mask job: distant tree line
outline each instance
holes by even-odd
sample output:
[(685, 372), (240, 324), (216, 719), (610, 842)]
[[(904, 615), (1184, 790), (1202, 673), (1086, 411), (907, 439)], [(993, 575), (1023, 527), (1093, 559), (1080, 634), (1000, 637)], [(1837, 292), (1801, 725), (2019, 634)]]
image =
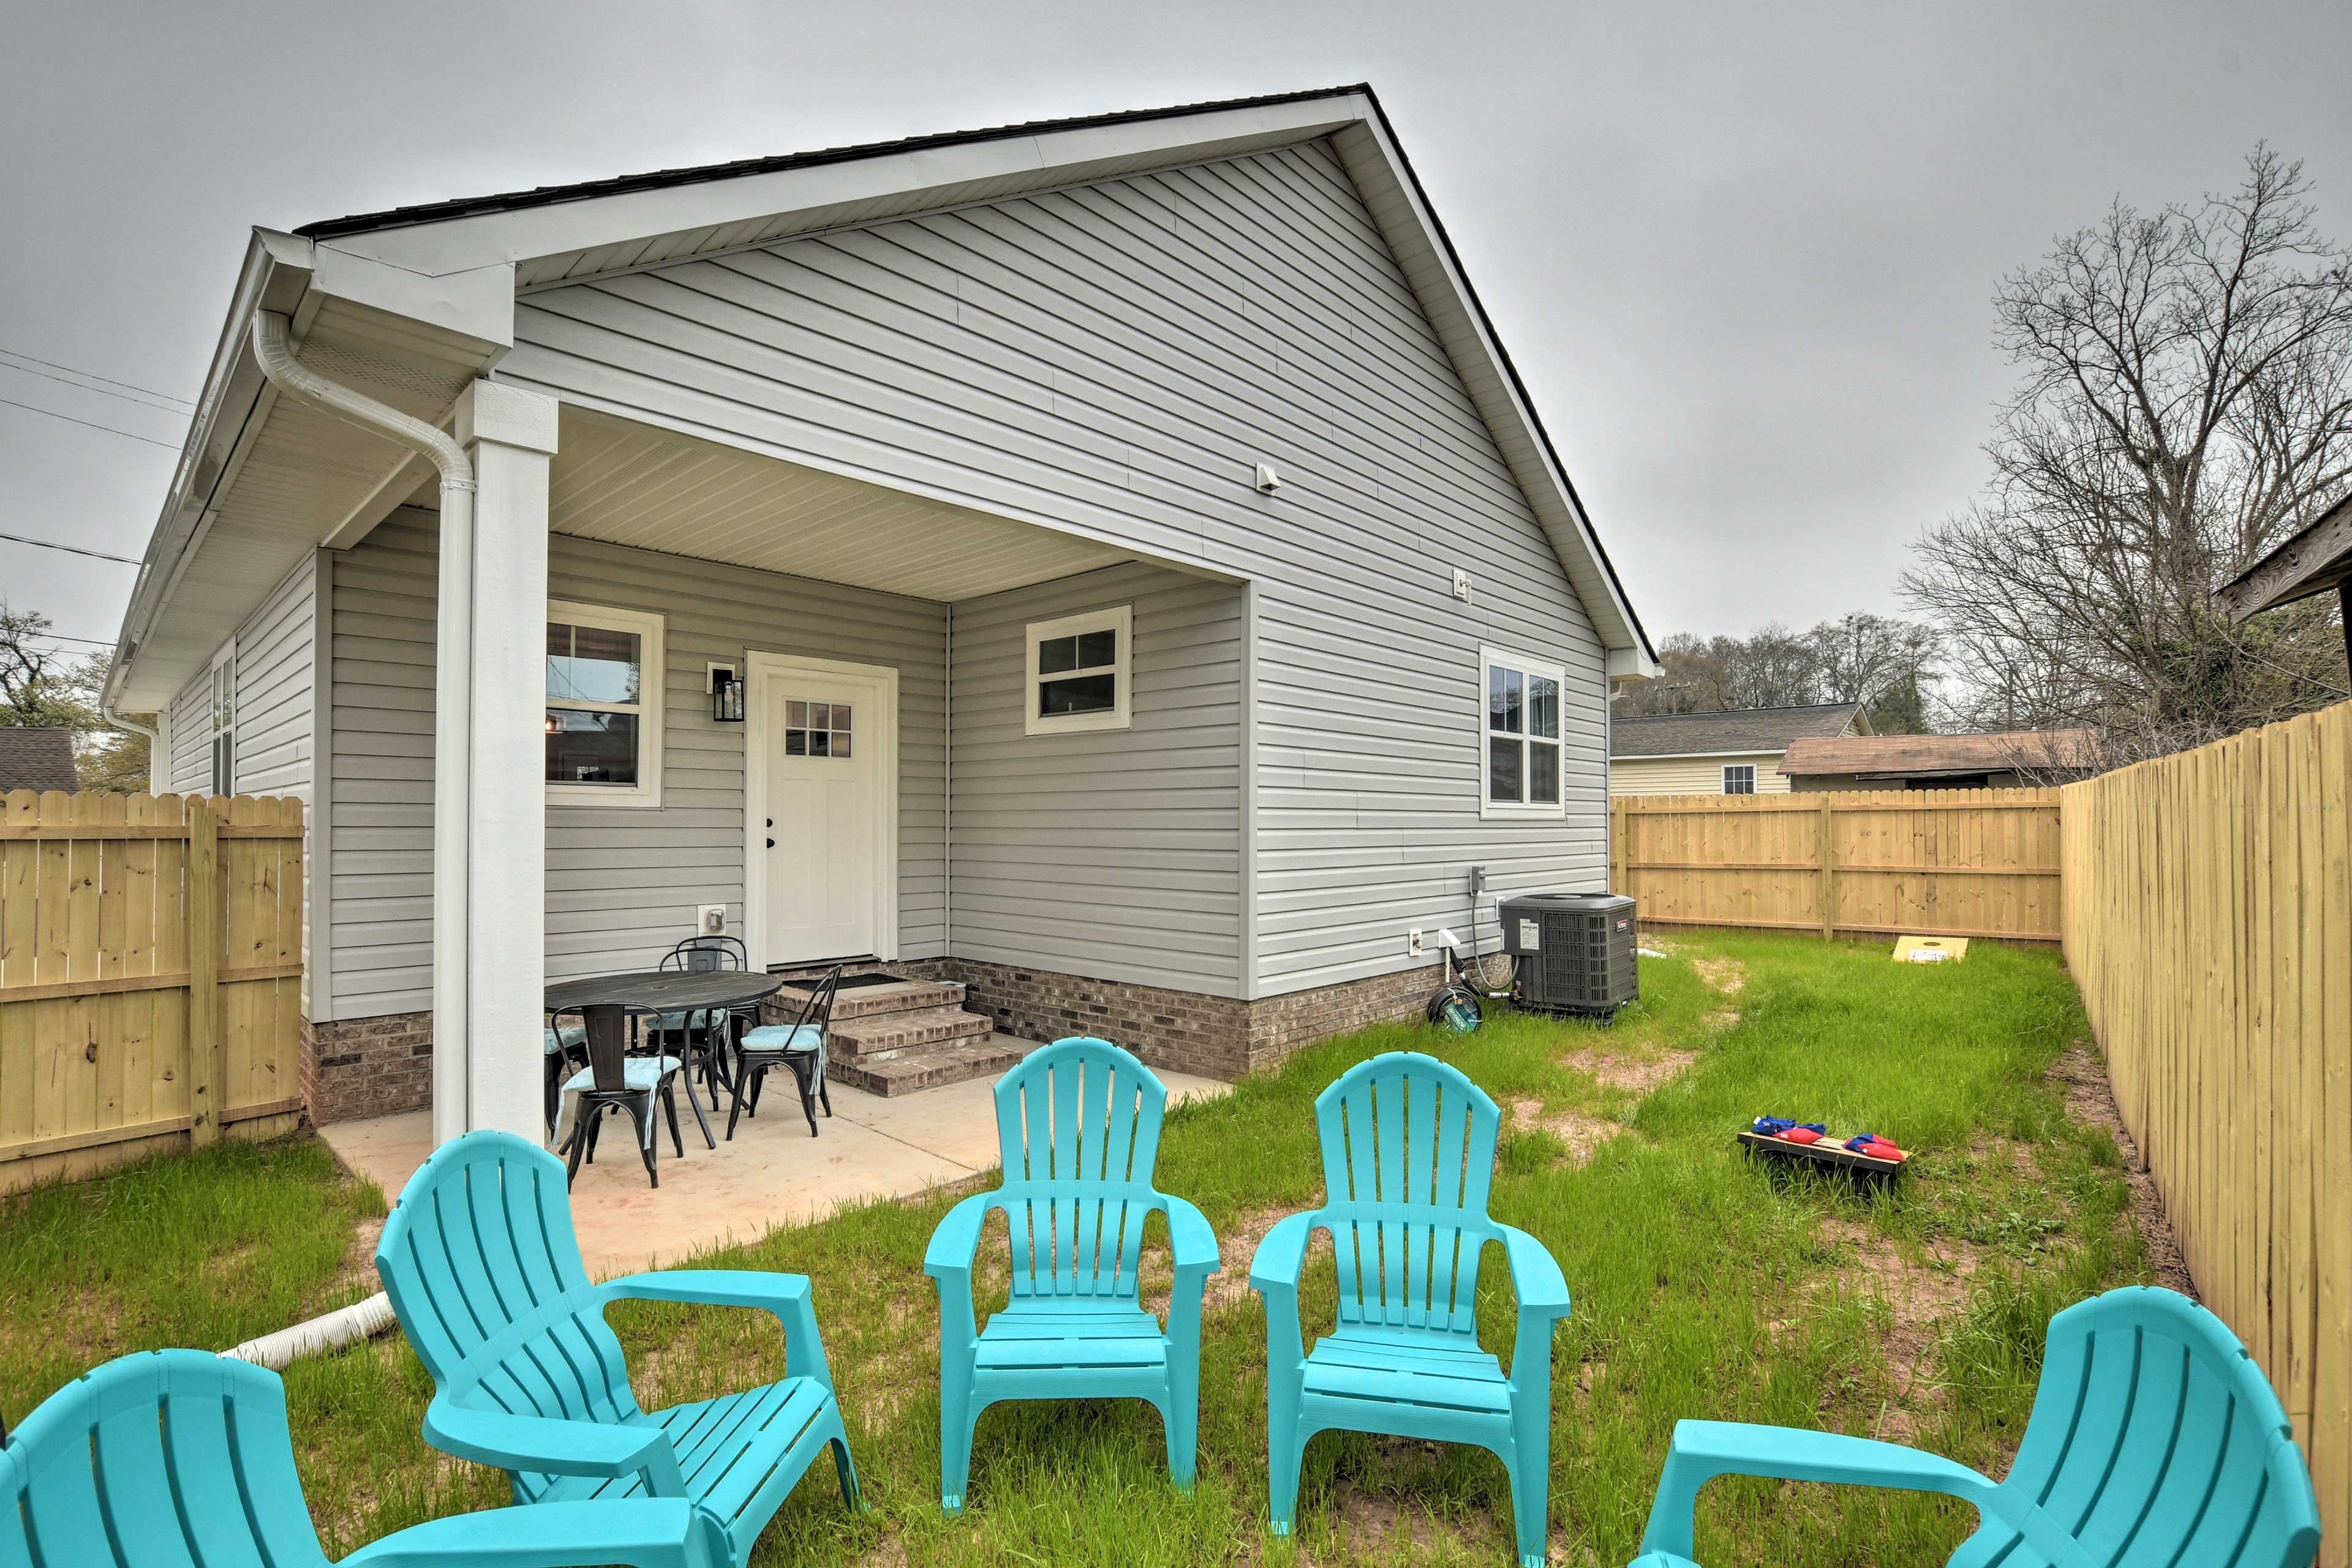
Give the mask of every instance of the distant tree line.
[(1940, 638), (1931, 627), (1902, 618), (1856, 612), (1799, 633), (1775, 621), (1744, 636), (1675, 634), (1659, 646), (1660, 676), (1628, 682), (1612, 701), (1612, 711), (1621, 716), (1708, 712), (1842, 702), (1862, 703), (1874, 731), (1882, 733), (1929, 732), (1929, 700), (1939, 673)]
[(83, 789), (140, 791), (148, 787), (149, 743), (143, 736), (116, 730), (100, 717), (100, 705), (108, 662), (105, 653), (79, 656), (59, 653), (48, 635), (51, 622), (37, 612), (17, 612), (0, 599), (0, 728), (62, 728), (72, 731), (79, 778)]

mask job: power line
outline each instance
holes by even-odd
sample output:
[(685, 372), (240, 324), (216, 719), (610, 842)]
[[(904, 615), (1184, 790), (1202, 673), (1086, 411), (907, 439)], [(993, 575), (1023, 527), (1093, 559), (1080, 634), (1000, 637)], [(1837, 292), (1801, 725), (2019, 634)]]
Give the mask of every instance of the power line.
[(144, 396), (87, 384), (68, 377), (0, 361), (0, 367), (39, 377), (79, 390), (114, 398), (183, 418), (189, 416), (186, 411), (149, 400)]
[(189, 400), (152, 389), (78, 370), (74, 367), (47, 361), (0, 345), (0, 353), (80, 376), (180, 403), (193, 405)]
[(83, 644), (94, 647), (112, 648), (118, 645), (114, 639), (93, 639), (47, 632), (24, 634), (29, 638), (40, 640), (50, 640)]
[(0, 532), (0, 539), (18, 543), (50, 549), (136, 566), (142, 563), (138, 559), (6, 532)]
[(91, 428), (113, 434), (173, 451), (181, 449), (178, 444), (159, 440), (91, 421), (81, 419), (13, 399), (0, 398), (0, 404), (27, 410)]

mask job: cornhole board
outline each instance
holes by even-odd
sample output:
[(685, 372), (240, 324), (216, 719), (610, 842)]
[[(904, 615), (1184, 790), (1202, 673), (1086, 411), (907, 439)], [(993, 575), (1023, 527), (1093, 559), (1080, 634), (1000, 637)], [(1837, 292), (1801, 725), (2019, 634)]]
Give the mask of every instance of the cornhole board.
[(1752, 1159), (1758, 1155), (1802, 1162), (1885, 1182), (1901, 1174), (1908, 1162), (1881, 1159), (1858, 1153), (1827, 1139), (1812, 1144), (1797, 1143), (1749, 1131), (1740, 1131), (1737, 1136), (1746, 1156)]
[(1958, 962), (1965, 959), (1969, 939), (1959, 937), (1935, 937), (1906, 935), (1898, 938), (1892, 954), (1893, 961), (1900, 963), (1926, 963)]

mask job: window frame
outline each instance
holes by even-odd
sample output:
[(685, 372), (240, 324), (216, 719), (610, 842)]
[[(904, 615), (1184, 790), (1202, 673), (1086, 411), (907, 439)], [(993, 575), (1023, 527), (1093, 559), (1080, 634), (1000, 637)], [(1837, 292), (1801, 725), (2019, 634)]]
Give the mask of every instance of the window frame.
[[(1753, 795), (1759, 793), (1759, 769), (1756, 763), (1721, 764), (1721, 792), (1725, 796)], [(1732, 789), (1732, 774), (1745, 772), (1747, 787), (1741, 790)]]
[[(1022, 684), (1025, 736), (1107, 731), (1132, 727), (1133, 605), (1126, 604), (1027, 624), (1024, 640), (1024, 679)], [(1114, 677), (1114, 707), (1097, 712), (1049, 715), (1039, 713), (1041, 689), (1047, 679), (1038, 670), (1040, 646), (1047, 641), (1106, 630), (1117, 632), (1117, 655), (1111, 666), (1088, 666), (1077, 670), (1055, 672), (1054, 679), (1108, 669)]]
[(216, 651), (207, 668), (207, 782), (213, 797), (227, 797), (236, 795), (237, 654), (236, 638), (231, 637)]
[(613, 809), (653, 809), (661, 806), (666, 700), (666, 620), (659, 613), (550, 598), (544, 620), (547, 625), (561, 624), (631, 634), (638, 637), (641, 652), (640, 701), (631, 705), (547, 697), (542, 660), (542, 695), (545, 707), (575, 711), (631, 712), (637, 714), (637, 784), (629, 786), (545, 780), (546, 796), (549, 805), (582, 805)]
[[(1566, 747), (1570, 728), (1568, 693), (1570, 689), (1563, 665), (1502, 648), (1481, 646), (1475, 703), (1477, 742), (1477, 790), (1481, 819), (1528, 820), (1565, 819), (1568, 776)], [(1559, 753), (1557, 798), (1549, 802), (1496, 801), (1492, 798), (1492, 736), (1497, 732), (1489, 730), (1489, 697), (1493, 670), (1498, 667), (1528, 677), (1541, 677), (1557, 682), (1560, 691), (1559, 735), (1551, 738), (1531, 737), (1524, 729), (1519, 732), (1522, 788), (1533, 779), (1528, 755), (1530, 744), (1548, 743), (1556, 746)]]

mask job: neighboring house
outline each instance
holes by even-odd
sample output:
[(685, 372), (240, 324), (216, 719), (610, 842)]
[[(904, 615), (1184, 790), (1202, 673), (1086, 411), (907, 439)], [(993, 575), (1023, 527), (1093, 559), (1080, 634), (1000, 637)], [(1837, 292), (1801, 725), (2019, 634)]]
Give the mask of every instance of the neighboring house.
[(0, 728), (0, 795), (17, 790), (78, 792), (79, 787), (70, 730), (55, 727), (25, 728)]
[(1620, 717), (1612, 721), (1609, 793), (1613, 795), (1784, 793), (1790, 788), (1780, 759), (1791, 745), (1802, 738), (1870, 733), (1860, 703), (1839, 703), (1706, 713)]
[(2092, 734), (2084, 729), (1965, 735), (1851, 736), (1801, 740), (1791, 744), (1781, 764), (1792, 789), (1802, 791), (1901, 790), (2011, 787), (2063, 782), (2095, 772)]
[(1418, 1011), (1433, 982), (1408, 933), (1467, 921), (1473, 866), (1504, 891), (1604, 886), (1608, 683), (1655, 668), (1642, 631), (1522, 387), (1369, 89), (1353, 89), (953, 135), (438, 204), (255, 235), (108, 683), (115, 709), (165, 712), (157, 786), (300, 795), (311, 804), (305, 1083), (320, 1117), (434, 1102), (438, 1135), (481, 1125), (539, 1132), (541, 994), (546, 980), (653, 965), (712, 905), (762, 966), (869, 958), (907, 975), (960, 980), (1001, 1027), (1106, 1034), (1155, 1062), (1230, 1076), (1338, 1028)]

